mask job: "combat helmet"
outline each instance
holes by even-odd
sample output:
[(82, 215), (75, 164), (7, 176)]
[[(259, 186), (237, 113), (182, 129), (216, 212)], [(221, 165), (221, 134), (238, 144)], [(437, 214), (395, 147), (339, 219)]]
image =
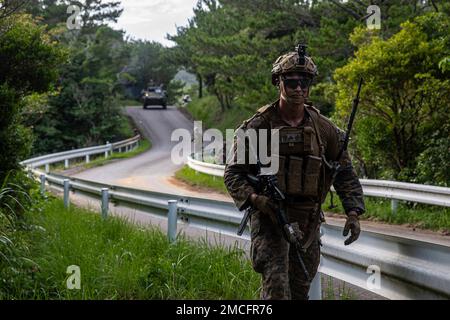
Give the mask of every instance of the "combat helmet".
[(273, 65), (272, 72), (272, 84), (277, 86), (278, 82), (279, 75), (292, 72), (298, 72), (304, 74), (313, 78), (318, 75), (317, 68), (312, 58), (306, 54), (306, 50), (307, 46), (303, 44), (299, 44), (296, 48), (296, 51), (290, 52), (279, 57), (277, 59)]

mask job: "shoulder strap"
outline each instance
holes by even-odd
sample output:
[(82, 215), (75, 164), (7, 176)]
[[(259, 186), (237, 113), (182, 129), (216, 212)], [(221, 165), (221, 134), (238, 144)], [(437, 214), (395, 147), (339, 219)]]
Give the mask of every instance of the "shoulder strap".
[(262, 113), (266, 112), (269, 108), (273, 106), (273, 104), (268, 104), (262, 107), (257, 110), (257, 113)]
[(305, 105), (305, 108), (310, 116), (312, 121), (313, 127), (317, 137), (320, 149), (320, 156), (322, 157), (325, 153), (324, 146), (320, 135), (320, 131), (318, 130), (319, 122), (320, 116), (321, 118), (320, 111), (316, 108), (314, 107), (309, 105)]
[(267, 117), (266, 119), (265, 114), (271, 111), (273, 106), (279, 101), (276, 101), (276, 102), (269, 104), (265, 105), (258, 109), (256, 113), (250, 118), (244, 121), (243, 124), (246, 127), (248, 123), (257, 117), (261, 117), (266, 121), (267, 121)]

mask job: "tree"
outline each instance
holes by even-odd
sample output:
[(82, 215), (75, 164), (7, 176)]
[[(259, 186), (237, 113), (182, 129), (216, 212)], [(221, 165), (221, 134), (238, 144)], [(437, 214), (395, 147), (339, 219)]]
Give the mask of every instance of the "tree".
[(4, 179), (8, 172), (19, 168), (18, 162), (24, 159), (29, 155), (32, 139), (31, 131), (22, 124), (21, 107), (21, 102), (24, 97), (34, 92), (41, 93), (51, 90), (58, 75), (58, 65), (63, 62), (64, 54), (62, 50), (46, 36), (42, 27), (36, 25), (29, 16), (16, 14), (0, 21), (0, 25), (8, 24), (8, 30), (0, 36), (0, 84), (0, 106), (2, 114), (0, 121), (0, 147), (2, 151), (0, 155), (0, 182)]
[(82, 37), (69, 46), (70, 50), (70, 58), (67, 64), (61, 66), (60, 89), (58, 94), (48, 98), (48, 111), (36, 122), (35, 132), (38, 137), (46, 137), (46, 139), (38, 139), (34, 146), (34, 154), (51, 152), (103, 143), (108, 140), (112, 141), (124, 138), (128, 135), (126, 118), (122, 114), (119, 103), (122, 87), (120, 81), (120, 73), (129, 60), (128, 46), (123, 40), (123, 33), (106, 26), (97, 27), (96, 33), (88, 37)]
[[(450, 39), (448, 31), (449, 16), (443, 13), (429, 13), (402, 24), (399, 32), (386, 40), (362, 28), (356, 29), (352, 36), (352, 41), (358, 48), (354, 58), (345, 66), (336, 70), (335, 75), (338, 90), (337, 105), (337, 117), (343, 118), (348, 113), (352, 94), (359, 77), (363, 76), (365, 80), (362, 96), (359, 119), (356, 125), (356, 146), (366, 164), (370, 169), (373, 178), (382, 176), (402, 180), (415, 181), (416, 176), (415, 172), (419, 155), (424, 153), (429, 147), (429, 141), (438, 128), (443, 128), (450, 119), (447, 110), (450, 103), (450, 81), (447, 72), (439, 68), (439, 62), (450, 54)], [(448, 125), (438, 136), (449, 138)]]
[[(34, 133), (38, 138), (33, 146), (33, 153), (37, 154), (53, 152), (116, 140), (130, 135), (127, 118), (123, 115), (119, 102), (124, 92), (124, 86), (133, 79), (127, 72), (126, 68), (130, 58), (130, 46), (123, 38), (123, 32), (114, 30), (105, 24), (109, 21), (116, 22), (122, 11), (119, 1), (86, 0), (82, 1), (54, 0), (32, 0), (26, 9), (30, 13), (46, 27), (53, 40), (64, 46), (69, 53), (69, 58), (65, 64), (60, 65), (59, 92), (48, 97), (33, 97), (30, 102), (39, 112), (31, 112), (27, 122), (34, 126)], [(69, 16), (66, 11), (69, 5), (78, 5), (81, 10), (81, 30), (67, 30), (66, 23)]]
[(124, 10), (120, 7), (120, 1), (86, 0), (71, 1), (69, 0), (26, 0), (25, 10), (30, 13), (35, 17), (39, 17), (44, 25), (48, 25), (50, 29), (55, 27), (59, 24), (66, 23), (69, 16), (67, 13), (68, 6), (73, 5), (77, 5), (80, 9), (80, 13), (82, 32), (85, 34), (92, 33), (96, 27), (103, 24), (107, 21), (116, 22)]
[(176, 73), (178, 66), (170, 61), (169, 53), (169, 49), (162, 46), (161, 43), (144, 41), (139, 40), (130, 43), (131, 55), (129, 64), (127, 66), (127, 72), (134, 78), (136, 87), (140, 90), (144, 89), (152, 82), (156, 85), (163, 84), (166, 89)]

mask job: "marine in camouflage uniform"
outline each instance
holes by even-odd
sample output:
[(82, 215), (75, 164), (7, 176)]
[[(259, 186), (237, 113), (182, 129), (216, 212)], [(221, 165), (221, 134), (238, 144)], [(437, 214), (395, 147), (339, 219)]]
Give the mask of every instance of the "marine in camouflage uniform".
[(304, 235), (301, 241), (304, 250), (302, 257), (309, 275), (308, 279), (299, 264), (294, 247), (285, 240), (274, 216), (277, 205), (263, 195), (258, 195), (247, 179), (247, 174), (257, 174), (259, 168), (254, 164), (237, 162), (237, 134), (234, 142), (232, 159), (227, 163), (224, 176), (225, 184), (240, 211), (250, 206), (252, 210), (250, 221), (251, 237), (251, 257), (254, 270), (262, 275), (261, 299), (308, 299), (308, 293), (312, 279), (317, 272), (320, 260), (320, 224), (325, 221), (320, 206), (323, 202), (332, 184), (341, 200), (348, 217), (344, 230), (344, 237), (351, 231), (351, 236), (345, 241), (346, 245), (356, 240), (360, 231), (358, 216), (365, 211), (362, 188), (352, 166), (349, 154), (345, 151), (339, 161), (341, 167), (333, 182), (331, 169), (327, 164), (331, 161), (336, 161), (344, 138), (344, 133), (314, 107), (303, 102), (291, 104), (304, 109), (302, 120), (296, 125), (287, 122), (280, 111), (281, 99), (290, 101), (289, 93), (300, 88), (305, 99), (309, 93), (309, 87), (317, 71), (314, 61), (300, 50), (282, 56), (276, 60), (272, 72), (272, 82), (280, 88), (280, 100), (260, 108), (254, 116), (247, 120), (238, 128), (243, 130), (256, 129), (279, 130), (279, 168), (276, 174), (278, 186), (286, 196), (286, 200), (281, 203), (290, 223), (296, 223)]

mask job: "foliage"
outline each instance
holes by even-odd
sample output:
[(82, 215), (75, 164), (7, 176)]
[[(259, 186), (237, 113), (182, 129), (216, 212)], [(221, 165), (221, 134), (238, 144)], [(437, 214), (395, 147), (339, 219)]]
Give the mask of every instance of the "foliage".
[(168, 103), (169, 105), (173, 105), (177, 102), (178, 102), (181, 97), (182, 96), (185, 85), (182, 81), (176, 80), (172, 80), (171, 82), (170, 80), (168, 87), (167, 86)]
[(0, 25), (8, 25), (8, 30), (0, 35), (0, 83), (0, 104), (2, 115), (0, 119), (0, 147), (2, 151), (0, 157), (0, 182), (4, 179), (7, 172), (18, 168), (18, 162), (28, 156), (31, 147), (32, 137), (30, 129), (22, 124), (21, 101), (27, 95), (35, 93), (44, 93), (52, 89), (52, 85), (57, 78), (57, 67), (64, 59), (64, 53), (44, 32), (43, 28), (37, 25), (26, 15), (14, 15), (0, 21)]
[(217, 177), (195, 171), (187, 166), (185, 166), (179, 170), (175, 173), (175, 177), (180, 180), (190, 185), (195, 187), (206, 188), (210, 190), (224, 194), (227, 194), (227, 190), (224, 184), (222, 177)]
[(163, 85), (168, 90), (171, 81), (177, 71), (177, 65), (170, 63), (169, 49), (165, 48), (160, 43), (138, 40), (140, 41), (132, 41), (129, 45), (131, 50), (129, 63), (126, 68), (126, 72), (130, 75), (133, 80), (133, 84), (139, 91), (146, 88), (151, 85)]
[[(16, 269), (7, 268), (0, 271), (0, 299), (256, 299), (260, 282), (259, 275), (253, 271), (243, 249), (236, 246), (226, 246), (216, 239), (218, 245), (212, 245), (204, 238), (195, 242), (179, 235), (175, 244), (171, 245), (167, 240), (167, 236), (158, 229), (141, 225), (137, 226), (117, 217), (109, 217), (105, 222), (99, 214), (73, 207), (67, 211), (63, 206), (62, 201), (50, 198), (40, 211), (30, 215), (31, 222), (41, 226), (19, 235), (29, 247), (26, 257), (36, 262)], [(80, 267), (81, 279), (81, 290), (69, 290), (66, 285), (68, 277), (66, 270), (69, 265), (76, 265)]]
[[(106, 21), (114, 18), (117, 13), (114, 5), (101, 4), (103, 9), (109, 8), (110, 15), (94, 15), (90, 21), (85, 21), (81, 30), (71, 30), (61, 29), (55, 26), (50, 31), (54, 39), (58, 41), (60, 45), (65, 47), (69, 54), (69, 60), (64, 64), (60, 65), (59, 91), (47, 98), (48, 104), (41, 112), (30, 115), (29, 121), (34, 123), (34, 132), (37, 138), (33, 148), (33, 154), (47, 153), (97, 144), (126, 138), (130, 130), (128, 122), (122, 112), (119, 102), (122, 96), (124, 83), (127, 76), (124, 67), (130, 58), (128, 44), (124, 41), (122, 32), (114, 30), (106, 25), (99, 25), (101, 16)], [(45, 20), (51, 20), (51, 16), (46, 16)], [(50, 6), (59, 6), (63, 4), (53, 4)], [(87, 1), (93, 5), (92, 1)]]
[(120, 1), (85, 0), (79, 0), (75, 1), (67, 0), (28, 0), (25, 7), (25, 10), (42, 21), (44, 24), (49, 26), (49, 28), (53, 28), (63, 23), (65, 24), (69, 16), (67, 9), (69, 5), (77, 5), (80, 9), (80, 15), (82, 30), (83, 33), (91, 33), (97, 26), (102, 25), (107, 21), (116, 22), (123, 11), (120, 7)]
[[(38, 208), (38, 204), (42, 199), (38, 192), (36, 183), (30, 179), (21, 171), (9, 171), (0, 186), (0, 274), (14, 272), (22, 268), (28, 268), (34, 265), (34, 262), (28, 258), (29, 252), (27, 243), (18, 235), (25, 230), (35, 227), (29, 224), (25, 212), (34, 212), (34, 208)], [(0, 286), (3, 288), (9, 278), (0, 276)]]
[(119, 7), (120, 2), (116, 1), (103, 2), (96, 0), (87, 0), (74, 3), (81, 6), (81, 30), (67, 30), (66, 25), (67, 14), (61, 12), (66, 9), (70, 1), (36, 0), (30, 3), (28, 10), (47, 27), (49, 34), (70, 52), (68, 61), (60, 66), (59, 92), (47, 97), (48, 104), (29, 116), (28, 124), (34, 124), (34, 132), (37, 138), (33, 148), (34, 155), (93, 145), (125, 138), (130, 130), (128, 122), (122, 112), (120, 102), (125, 98), (140, 98), (140, 91), (153, 81), (156, 85), (162, 83), (167, 87), (178, 67), (167, 63), (167, 49), (155, 42), (131, 41), (124, 39), (124, 33), (113, 29), (105, 24), (109, 21), (116, 21), (122, 11)]
[(428, 143), (425, 149), (417, 158), (417, 166), (414, 171), (417, 175), (415, 181), (422, 183), (434, 185), (440, 185), (446, 187), (450, 187), (450, 172), (449, 168), (450, 158), (450, 141), (449, 137), (450, 133), (450, 124), (446, 123), (442, 127), (438, 127), (431, 135), (431, 139), (428, 139)]
[[(444, 235), (448, 235), (450, 228), (450, 208), (409, 202), (403, 201), (399, 201), (397, 211), (394, 215), (391, 209), (391, 199), (384, 199), (369, 197), (365, 197), (366, 212), (361, 217), (361, 219), (388, 223), (390, 224), (405, 225), (410, 227), (431, 230), (439, 232)], [(334, 196), (333, 203), (336, 207), (330, 210), (330, 199), (329, 195), (324, 203), (323, 207), (328, 213), (333, 212), (342, 216), (344, 211), (341, 203), (338, 197)]]
[(450, 100), (450, 81), (439, 68), (438, 63), (450, 53), (449, 16), (436, 13), (431, 13), (402, 24), (402, 30), (385, 40), (362, 29), (356, 29), (352, 39), (362, 38), (363, 34), (370, 38), (369, 42), (360, 44), (354, 58), (345, 66), (336, 70), (335, 77), (339, 93), (337, 97), (337, 116), (341, 119), (349, 112), (351, 98), (355, 92), (355, 86), (361, 75), (365, 79), (358, 122), (355, 127), (357, 148), (362, 154), (362, 158), (371, 173), (372, 178), (384, 174), (385, 178), (415, 181), (414, 169), (417, 164), (417, 157), (430, 146), (430, 139), (437, 128), (443, 128), (442, 136), (449, 137), (448, 127), (442, 126), (450, 120), (447, 110)]

